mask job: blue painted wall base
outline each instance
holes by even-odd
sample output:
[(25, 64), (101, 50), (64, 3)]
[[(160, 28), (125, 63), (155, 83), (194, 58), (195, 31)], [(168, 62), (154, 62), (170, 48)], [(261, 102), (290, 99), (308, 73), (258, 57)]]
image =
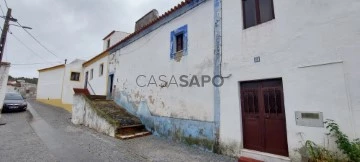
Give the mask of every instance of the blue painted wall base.
[(154, 135), (186, 143), (190, 145), (193, 145), (209, 151), (213, 151), (214, 139), (215, 141), (214, 132), (214, 122), (209, 122), (192, 120), (175, 118), (159, 116), (152, 115), (145, 100), (136, 104), (126, 92), (116, 92), (114, 101), (118, 104), (124, 108), (129, 112), (139, 117), (148, 130), (152, 131)]

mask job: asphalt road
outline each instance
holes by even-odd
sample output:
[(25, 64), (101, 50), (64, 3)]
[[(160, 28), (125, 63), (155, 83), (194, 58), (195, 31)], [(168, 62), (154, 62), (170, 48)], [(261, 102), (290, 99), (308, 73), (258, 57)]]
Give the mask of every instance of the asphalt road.
[(175, 142), (155, 136), (149, 136), (123, 141), (105, 135), (83, 126), (76, 126), (71, 123), (71, 114), (65, 110), (33, 101), (29, 101), (33, 109), (32, 113), (26, 112), (6, 114), (2, 115), (1, 121), (8, 123), (0, 128), (0, 161), (8, 162), (15, 161), (103, 161), (236, 161), (235, 159), (225, 156), (215, 154), (192, 147), (185, 144)]

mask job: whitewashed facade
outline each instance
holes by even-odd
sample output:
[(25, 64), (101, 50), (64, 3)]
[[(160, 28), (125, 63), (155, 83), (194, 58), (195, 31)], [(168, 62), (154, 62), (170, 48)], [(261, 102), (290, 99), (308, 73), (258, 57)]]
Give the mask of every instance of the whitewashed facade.
[(44, 70), (46, 69), (39, 70), (39, 75), (37, 87), (37, 99), (61, 99), (62, 97), (62, 92), (64, 79), (65, 65), (59, 65), (61, 66), (52, 67), (54, 68), (50, 69)]
[[(84, 63), (83, 66), (84, 76), (85, 78), (83, 82), (83, 85), (87, 84), (87, 89), (89, 90), (90, 94), (97, 95), (107, 95), (107, 90), (108, 72), (107, 67), (108, 69), (108, 54), (109, 53), (105, 52)], [(86, 80), (86, 75), (87, 77), (87, 83)]]
[[(83, 86), (84, 75), (82, 65), (82, 64), (86, 61), (77, 59), (72, 62), (68, 64), (66, 64), (65, 68), (65, 72), (63, 85), (62, 102), (66, 104), (73, 104), (73, 95), (74, 93), (73, 88), (82, 88)], [(73, 72), (80, 73), (79, 81), (71, 80), (71, 73)]]
[(112, 31), (112, 32), (107, 35), (107, 36), (103, 38), (103, 49), (104, 51), (108, 49), (110, 47), (114, 45), (129, 35), (130, 34), (125, 32), (119, 31)]
[[(206, 0), (208, 1), (191, 1), (163, 17), (148, 27), (126, 39), (110, 49), (109, 74), (114, 74), (113, 82), (115, 89), (114, 100), (130, 112), (139, 116), (145, 125), (156, 134), (214, 150), (218, 141), (221, 153), (237, 156), (243, 155), (266, 161), (281, 160), (279, 161), (300, 160), (300, 155), (295, 150), (301, 147), (304, 140), (310, 140), (334, 149), (334, 145), (328, 145), (327, 141), (333, 141), (324, 134), (328, 131), (323, 127), (301, 126), (296, 123), (295, 112), (322, 113), (324, 119), (334, 119), (350, 138), (359, 137), (360, 115), (359, 87), (360, 76), (357, 67), (360, 57), (357, 53), (360, 49), (360, 34), (358, 28), (360, 24), (360, 2), (353, 0), (340, 1), (330, 0), (313, 1), (309, 0), (273, 0), (275, 19), (244, 30), (242, 1)], [(241, 92), (240, 83), (270, 79), (281, 79), (284, 101), (288, 156), (281, 156), (254, 151), (244, 148)], [(224, 85), (218, 88), (208, 84), (203, 87), (177, 87), (171, 80), (173, 75), (178, 82), (181, 75), (196, 76), (217, 74), (219, 70), (224, 78)], [(171, 35), (186, 26), (185, 54), (179, 57), (172, 58), (174, 42)]]
[[(360, 62), (359, 30), (360, 22), (360, 2), (355, 0), (338, 1), (332, 0), (321, 0), (317, 1), (305, 0), (300, 1), (274, 0), (275, 19), (270, 21), (247, 29), (243, 28), (242, 6), (241, 1), (223, 1), (223, 60), (222, 72), (224, 76), (233, 75), (225, 80), (225, 84), (221, 88), (220, 138), (223, 145), (234, 146), (234, 153), (240, 153), (242, 148), (242, 122), (239, 95), (239, 82), (277, 78), (282, 78), (283, 85), (286, 119), (287, 138), (290, 158), (299, 158), (295, 149), (303, 146), (299, 141), (310, 140), (321, 145), (332, 148), (334, 145), (328, 146), (329, 137), (325, 135), (327, 129), (296, 125), (295, 111), (312, 112), (323, 112), (323, 119), (334, 119), (340, 126), (342, 131), (351, 138), (360, 137), (360, 121), (358, 117), (360, 110), (360, 85), (360, 74), (356, 67)], [(260, 62), (254, 63), (254, 57), (261, 57)]]
[[(82, 88), (84, 79), (82, 65), (86, 61), (77, 59), (72, 62), (68, 64), (42, 69), (39, 70), (39, 75), (37, 91), (37, 95), (36, 99), (41, 100), (60, 100), (62, 104), (73, 104), (73, 95), (74, 93), (73, 88)], [(79, 73), (79, 80), (72, 80), (70, 74), (74, 72), (75, 73)]]

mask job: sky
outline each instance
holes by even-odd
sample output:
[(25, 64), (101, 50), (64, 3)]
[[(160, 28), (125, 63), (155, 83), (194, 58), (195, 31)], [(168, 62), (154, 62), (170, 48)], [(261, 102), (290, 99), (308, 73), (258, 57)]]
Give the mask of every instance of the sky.
[[(33, 28), (32, 30), (28, 30), (36, 39), (48, 49), (47, 50), (41, 46), (34, 40), (21, 28), (11, 25), (9, 31), (13, 34), (8, 33), (3, 59), (3, 61), (12, 63), (9, 74), (15, 77), (38, 77), (38, 69), (44, 68), (64, 63), (65, 58), (70, 62), (77, 58), (85, 60), (89, 59), (102, 52), (103, 43), (102, 39), (113, 30), (122, 31), (130, 33), (134, 32), (135, 22), (144, 15), (153, 9), (157, 9), (160, 15), (182, 1), (180, 0), (7, 0), (8, 7), (12, 9), (12, 16), (17, 19), (21, 25)], [(0, 0), (0, 4), (3, 11), (6, 15), (7, 9), (4, 0)], [(0, 23), (1, 28), (3, 27), (4, 19), (0, 19)], [(0, 10), (0, 16), (4, 15)]]

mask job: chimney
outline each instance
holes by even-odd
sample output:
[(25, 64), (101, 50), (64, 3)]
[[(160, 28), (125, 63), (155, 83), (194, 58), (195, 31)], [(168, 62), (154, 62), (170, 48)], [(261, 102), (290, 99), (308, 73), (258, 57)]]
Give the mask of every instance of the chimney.
[(158, 18), (159, 16), (158, 11), (155, 9), (153, 9), (137, 21), (136, 20), (135, 31), (136, 31), (140, 29), (148, 24), (152, 21)]

